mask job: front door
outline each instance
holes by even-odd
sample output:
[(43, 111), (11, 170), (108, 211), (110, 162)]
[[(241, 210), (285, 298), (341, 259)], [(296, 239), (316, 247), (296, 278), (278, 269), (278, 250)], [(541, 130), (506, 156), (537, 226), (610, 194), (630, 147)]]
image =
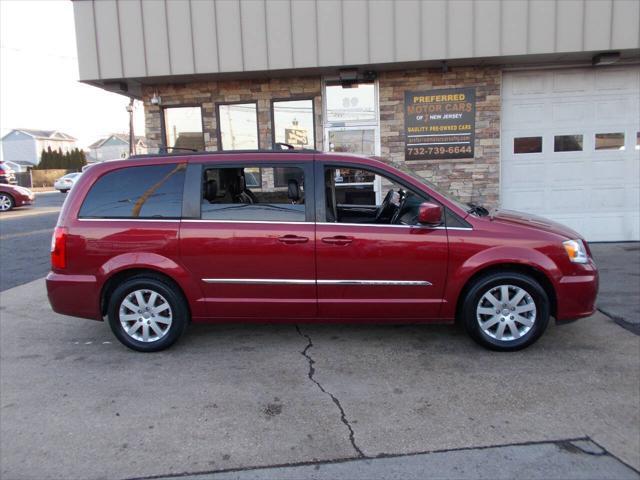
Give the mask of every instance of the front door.
[(443, 300), (448, 258), (447, 234), (445, 228), (429, 228), (416, 224), (417, 208), (427, 197), (375, 172), (356, 168), (349, 169), (348, 174), (368, 178), (375, 175), (382, 186), (384, 200), (380, 201), (357, 190), (339, 189), (339, 181), (346, 173), (345, 167), (319, 166), (316, 170), (316, 176), (323, 175), (325, 188), (318, 197), (322, 203), (316, 228), (316, 245), (318, 296), (318, 314), (322, 317), (334, 317), (372, 319), (434, 319), (438, 317)]
[(312, 188), (312, 161), (292, 163), (294, 155), (301, 158), (306, 155), (286, 154), (287, 161), (274, 163), (272, 154), (268, 163), (256, 161), (191, 165), (189, 169), (197, 169), (195, 175), (189, 172), (202, 186), (194, 202), (198, 204), (199, 218), (182, 220), (180, 235), (181, 258), (187, 269), (201, 284), (209, 316), (216, 318), (286, 319), (312, 317), (316, 315), (316, 297), (314, 243), (314, 225), (309, 216), (313, 207)]

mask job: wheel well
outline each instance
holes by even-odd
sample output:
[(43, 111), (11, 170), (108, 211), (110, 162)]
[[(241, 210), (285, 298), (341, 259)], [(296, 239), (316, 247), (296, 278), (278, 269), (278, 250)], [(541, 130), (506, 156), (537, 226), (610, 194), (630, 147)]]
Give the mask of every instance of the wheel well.
[(176, 288), (183, 298), (186, 306), (189, 311), (189, 316), (191, 315), (189, 302), (187, 300), (183, 290), (172, 278), (167, 275), (151, 269), (127, 269), (117, 273), (108, 278), (102, 289), (100, 300), (100, 310), (103, 317), (107, 314), (109, 300), (113, 292), (118, 285), (132, 277), (142, 275), (153, 277)]
[(515, 272), (531, 276), (543, 287), (550, 301), (550, 314), (555, 317), (557, 310), (557, 302), (556, 293), (552, 283), (544, 273), (537, 269), (526, 265), (516, 264), (497, 264), (478, 271), (466, 282), (458, 297), (456, 309), (456, 319), (457, 319), (467, 292), (478, 278), (487, 275), (495, 273)]

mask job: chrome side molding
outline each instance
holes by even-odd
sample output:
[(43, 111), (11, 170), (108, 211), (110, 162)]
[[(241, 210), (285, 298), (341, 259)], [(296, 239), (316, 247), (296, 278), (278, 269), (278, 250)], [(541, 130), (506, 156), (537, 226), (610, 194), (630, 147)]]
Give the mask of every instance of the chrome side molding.
[(321, 279), (317, 280), (307, 279), (266, 279), (212, 278), (203, 278), (202, 281), (211, 284), (245, 284), (268, 285), (311, 285), (315, 284), (322, 285), (338, 285), (383, 286), (433, 286), (430, 282), (426, 281), (408, 280), (410, 281), (400, 280), (329, 280)]

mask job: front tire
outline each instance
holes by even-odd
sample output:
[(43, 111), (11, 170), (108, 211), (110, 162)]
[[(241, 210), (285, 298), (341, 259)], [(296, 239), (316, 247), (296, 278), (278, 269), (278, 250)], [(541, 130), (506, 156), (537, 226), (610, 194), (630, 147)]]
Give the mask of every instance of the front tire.
[(547, 327), (550, 313), (550, 302), (544, 288), (533, 278), (524, 274), (513, 272), (488, 274), (476, 280), (469, 289), (464, 299), (461, 313), (463, 322), (467, 331), (476, 342), (487, 348), (498, 351), (513, 351), (525, 348), (539, 339)]
[(12, 196), (6, 193), (0, 193), (0, 211), (9, 211), (14, 208), (15, 204), (15, 202)]
[(108, 308), (108, 322), (116, 338), (127, 347), (140, 352), (151, 352), (163, 350), (174, 344), (183, 333), (189, 321), (189, 312), (183, 295), (177, 288), (168, 282), (153, 276), (142, 275), (130, 278), (116, 288), (110, 298)]

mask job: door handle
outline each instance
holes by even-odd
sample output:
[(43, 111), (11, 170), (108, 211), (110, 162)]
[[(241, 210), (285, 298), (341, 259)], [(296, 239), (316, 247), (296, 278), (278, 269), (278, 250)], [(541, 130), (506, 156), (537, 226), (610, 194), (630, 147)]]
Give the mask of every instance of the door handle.
[(353, 239), (353, 237), (338, 235), (339, 236), (330, 237), (326, 237), (321, 239), (322, 242), (327, 244), (338, 245), (348, 245), (352, 243)]
[(278, 238), (278, 241), (282, 243), (289, 244), (294, 244), (307, 243), (309, 239), (306, 237), (302, 237), (290, 234)]

